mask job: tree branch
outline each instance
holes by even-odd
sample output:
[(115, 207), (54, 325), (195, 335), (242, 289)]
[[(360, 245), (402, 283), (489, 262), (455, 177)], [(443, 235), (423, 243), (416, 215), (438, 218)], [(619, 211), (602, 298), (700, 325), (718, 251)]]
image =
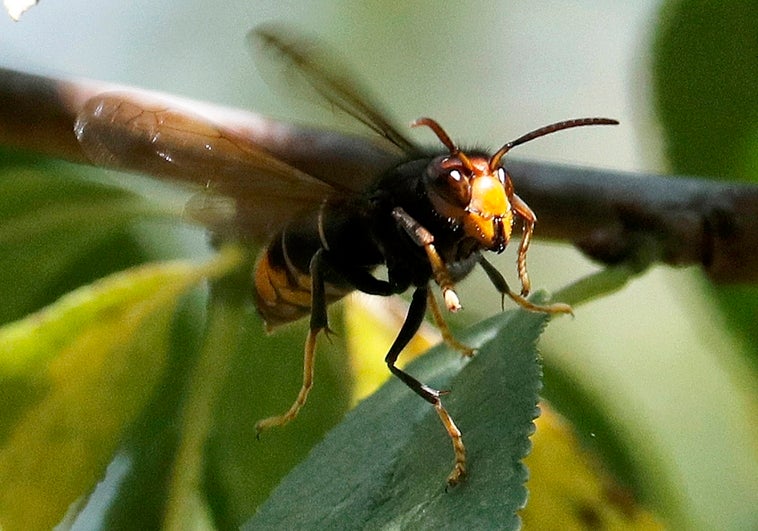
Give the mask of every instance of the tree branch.
[[(719, 282), (758, 282), (758, 186), (687, 178), (632, 174), (517, 160), (509, 158), (507, 163), (518, 192), (539, 215), (538, 236), (572, 243), (592, 258), (607, 264), (630, 263), (644, 267), (653, 260), (672, 265), (701, 265), (712, 280)], [(185, 109), (229, 131), (303, 171), (326, 179), (336, 171), (351, 175), (378, 174), (396, 160), (396, 154), (366, 139), (274, 121), (253, 113), (220, 107), (167, 95), (92, 81), (66, 81), (0, 69), (0, 143), (72, 162), (93, 164), (74, 134), (74, 123), (89, 99), (105, 91), (120, 91), (158, 108)], [(160, 171), (133, 160), (101, 160), (96, 163), (130, 171), (152, 173), (159, 177), (201, 182), (202, 175), (185, 175), (178, 171)]]

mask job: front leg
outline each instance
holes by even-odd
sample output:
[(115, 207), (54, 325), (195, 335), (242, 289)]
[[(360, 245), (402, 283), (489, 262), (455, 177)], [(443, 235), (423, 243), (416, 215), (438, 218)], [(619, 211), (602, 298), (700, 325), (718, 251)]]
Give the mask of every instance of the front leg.
[(431, 233), (400, 207), (398, 207), (392, 210), (392, 216), (398, 224), (418, 246), (422, 247), (426, 253), (430, 263), (434, 279), (441, 289), (445, 303), (449, 311), (455, 312), (461, 309), (460, 301), (454, 290), (454, 284), (447, 268), (438, 253), (434, 245), (434, 237)]
[(555, 303), (548, 305), (537, 305), (531, 302), (522, 295), (513, 292), (509, 287), (505, 279), (499, 271), (488, 261), (484, 257), (480, 255), (479, 262), (493, 285), (501, 294), (501, 307), (504, 306), (504, 297), (507, 296), (527, 311), (552, 314), (563, 313), (574, 314), (570, 305), (563, 303)]
[(476, 350), (470, 347), (456, 339), (443, 317), (441, 311), (432, 291), (428, 291), (428, 307), (430, 308), (433, 319), (442, 336), (443, 340), (447, 345), (456, 350), (466, 357), (471, 357), (475, 355)]
[(511, 199), (512, 207), (515, 211), (524, 221), (522, 236), (518, 251), (517, 260), (518, 275), (522, 285), (521, 295), (525, 297), (529, 294), (531, 287), (526, 264), (526, 257), (533, 233), (536, 222), (536, 215), (526, 203), (518, 195), (514, 194)]

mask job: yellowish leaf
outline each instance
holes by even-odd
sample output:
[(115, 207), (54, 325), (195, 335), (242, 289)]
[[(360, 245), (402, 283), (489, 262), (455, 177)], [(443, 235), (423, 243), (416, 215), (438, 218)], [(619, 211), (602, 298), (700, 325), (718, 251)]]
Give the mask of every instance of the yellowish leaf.
[(129, 423), (135, 419), (151, 395), (164, 370), (173, 311), (180, 296), (189, 288), (205, 278), (221, 276), (240, 263), (240, 254), (231, 248), (205, 264), (177, 261), (145, 265), (118, 273), (71, 293), (45, 309), (0, 329), (0, 381), (13, 381), (15, 389), (24, 389), (24, 384), (36, 390), (22, 409), (9, 416), (0, 416), (0, 431), (4, 436), (0, 444), (0, 530), (49, 529), (62, 518), (70, 504), (88, 492), (102, 474)]
[(528, 505), (521, 513), (525, 529), (557, 529), (568, 530), (603, 529), (646, 531), (661, 530), (665, 527), (649, 512), (638, 504), (631, 494), (615, 483), (603, 469), (598, 459), (582, 448), (568, 426), (544, 401), (540, 405), (542, 413), (535, 421), (536, 430), (532, 438), (532, 451), (524, 461), (531, 473), (527, 486), (530, 492)]

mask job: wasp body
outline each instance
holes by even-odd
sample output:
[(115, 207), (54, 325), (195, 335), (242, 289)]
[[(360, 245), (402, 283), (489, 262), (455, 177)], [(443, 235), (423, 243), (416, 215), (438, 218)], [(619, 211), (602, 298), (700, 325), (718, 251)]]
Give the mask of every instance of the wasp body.
[[(431, 265), (423, 250), (403, 228), (402, 220), (423, 227), (433, 235), (438, 253), (457, 281), (475, 266), (478, 246), (474, 240), (465, 236), (462, 222), (442, 215), (435, 209), (421, 176), (432, 159), (420, 159), (399, 166), (378, 180), (372, 188), (352, 199), (328, 198), (316, 209), (293, 220), (274, 237), (257, 264), (255, 275), (255, 291), (257, 308), (270, 328), (303, 317), (311, 312), (312, 283), (324, 283), (325, 303), (331, 303), (355, 289), (373, 294), (384, 295), (403, 293), (410, 287), (426, 286), (433, 275)], [(387, 265), (387, 281), (376, 278), (371, 273), (380, 265)], [(320, 278), (315, 279), (310, 276), (315, 259), (320, 264)]]
[[(456, 311), (461, 305), (454, 286), (479, 263), (498, 291), (527, 310), (552, 313), (571, 312), (566, 304), (536, 306), (525, 298), (531, 289), (525, 261), (537, 217), (517, 193), (501, 160), (512, 147), (560, 130), (579, 126), (615, 124), (615, 119), (587, 118), (560, 122), (538, 129), (505, 144), (493, 154), (461, 151), (436, 121), (423, 117), (412, 124), (430, 128), (444, 147), (441, 153), (429, 153), (404, 136), (362, 94), (342, 67), (327, 70), (318, 57), (302, 52), (313, 47), (287, 43), (280, 32), (262, 29), (251, 34), (256, 43), (275, 51), (308, 85), (335, 107), (352, 116), (386, 140), (387, 147), (364, 161), (385, 169), (381, 175), (355, 168), (354, 161), (331, 158), (329, 152), (319, 152), (329, 135), (309, 131), (302, 142), (277, 143), (279, 126), (260, 118), (260, 129), (250, 138), (196, 117), (118, 94), (105, 93), (89, 99), (77, 117), (75, 132), (83, 150), (97, 164), (206, 183), (234, 201), (233, 218), (220, 234), (235, 234), (243, 239), (269, 241), (253, 272), (253, 298), (269, 330), (310, 315), (310, 330), (305, 343), (303, 380), (299, 394), (287, 413), (258, 421), (257, 431), (284, 424), (296, 417), (312, 385), (317, 336), (328, 329), (327, 306), (354, 290), (387, 296), (413, 290), (408, 314), (385, 359), (390, 371), (435, 408), (451, 439), (456, 460), (447, 482), (455, 485), (466, 473), (466, 455), (460, 432), (440, 401), (440, 393), (394, 365), (400, 353), (416, 333), (429, 307), (446, 340), (466, 355), (474, 352), (454, 340), (445, 325), (430, 287), (432, 281), (440, 287), (447, 310)], [(510, 241), (516, 221), (523, 222), (516, 261), (521, 293), (512, 293), (502, 275), (483, 256), (482, 251), (502, 252)], [(386, 266), (386, 279), (375, 276), (377, 266)]]
[[(428, 303), (436, 304), (427, 286), (433, 279), (442, 289), (448, 310), (455, 311), (461, 307), (453, 285), (480, 263), (498, 289), (529, 310), (555, 313), (571, 311), (566, 305), (534, 306), (522, 297), (530, 291), (525, 259), (536, 217), (523, 200), (515, 194), (510, 176), (501, 164), (501, 158), (511, 147), (557, 130), (577, 126), (609, 123), (607, 119), (585, 119), (563, 122), (539, 129), (505, 145), (490, 158), (482, 153), (467, 155), (455, 146), (440, 125), (426, 117), (413, 123), (430, 127), (450, 153), (407, 161), (390, 170), (363, 193), (351, 198), (327, 198), (317, 208), (290, 222), (272, 241), (258, 262), (255, 273), (255, 296), (258, 309), (270, 328), (310, 314), (310, 332), (305, 349), (305, 378), (298, 398), (286, 414), (259, 421), (258, 430), (285, 423), (295, 417), (304, 403), (312, 383), (312, 370), (316, 336), (322, 330), (328, 330), (326, 306), (355, 289), (371, 294), (388, 296), (414, 289), (408, 315), (385, 359), (389, 369), (415, 392), (434, 405), (453, 442), (456, 461), (447, 483), (456, 484), (466, 472), (465, 450), (460, 432), (440, 401), (440, 392), (425, 385), (395, 365), (397, 358), (421, 325)], [(525, 221), (518, 256), (518, 270), (522, 285), (521, 295), (513, 294), (500, 274), (481, 256), (481, 251), (502, 252), (508, 244), (516, 218)], [(387, 267), (387, 279), (376, 278), (372, 273), (379, 264)]]

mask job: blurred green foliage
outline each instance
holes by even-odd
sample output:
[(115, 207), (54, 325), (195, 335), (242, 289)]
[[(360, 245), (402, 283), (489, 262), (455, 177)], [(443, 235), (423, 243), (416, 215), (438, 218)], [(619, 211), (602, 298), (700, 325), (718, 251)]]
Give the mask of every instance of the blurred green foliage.
[[(751, 0), (712, 2), (705, 0), (668, 1), (662, 10), (653, 50), (653, 78), (654, 100), (658, 117), (661, 122), (667, 160), (674, 173), (728, 180), (758, 182), (758, 31), (755, 24), (758, 19), (758, 2)], [(733, 332), (742, 337), (754, 365), (758, 371), (758, 289), (753, 286), (712, 287), (708, 285), (704, 287), (720, 305)]]

